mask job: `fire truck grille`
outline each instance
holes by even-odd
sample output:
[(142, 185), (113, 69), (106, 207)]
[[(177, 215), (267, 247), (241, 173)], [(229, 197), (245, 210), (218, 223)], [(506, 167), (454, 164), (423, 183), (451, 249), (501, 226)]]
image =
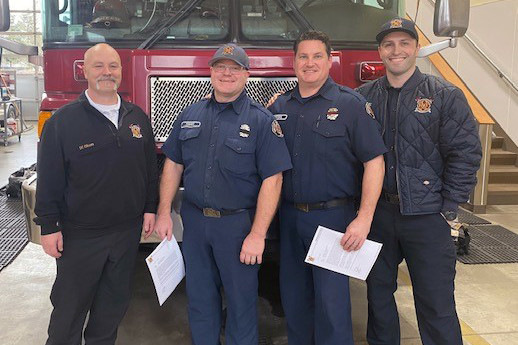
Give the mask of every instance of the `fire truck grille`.
[[(212, 88), (210, 82), (210, 78), (165, 77), (151, 77), (151, 119), (156, 142), (165, 142), (177, 117), (184, 108), (198, 101), (211, 92)], [(265, 105), (274, 93), (291, 89), (296, 85), (296, 78), (266, 78), (250, 77), (246, 86), (247, 93), (253, 99), (261, 104)]]

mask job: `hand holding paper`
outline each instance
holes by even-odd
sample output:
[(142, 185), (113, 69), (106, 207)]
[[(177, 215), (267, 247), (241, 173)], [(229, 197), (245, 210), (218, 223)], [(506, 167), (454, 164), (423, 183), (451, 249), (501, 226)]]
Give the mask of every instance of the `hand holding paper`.
[(343, 249), (340, 242), (343, 236), (343, 233), (319, 226), (316, 232), (306, 257), (305, 262), (346, 275), (363, 280), (366, 279), (380, 252), (382, 244), (370, 240), (366, 240), (361, 248), (357, 251), (348, 252)]
[(174, 236), (169, 242), (166, 237), (146, 259), (146, 262), (150, 271), (156, 290), (160, 306), (164, 303), (181, 281), (185, 275), (185, 268), (183, 258), (178, 244)]

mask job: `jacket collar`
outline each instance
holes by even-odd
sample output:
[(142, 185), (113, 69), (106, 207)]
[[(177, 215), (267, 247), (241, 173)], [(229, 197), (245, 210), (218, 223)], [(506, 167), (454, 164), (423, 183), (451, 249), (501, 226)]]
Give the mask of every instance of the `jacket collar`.
[[(124, 101), (122, 97), (119, 95), (120, 100), (121, 104), (119, 112), (120, 115), (124, 115), (131, 111), (132, 109), (131, 103)], [(86, 96), (85, 91), (84, 91), (79, 95), (78, 100), (84, 107), (90, 110), (95, 110), (97, 113), (98, 111), (91, 105)]]
[[(401, 88), (402, 92), (404, 90), (412, 90), (419, 85), (424, 78), (423, 74), (422, 74), (417, 66), (414, 72), (411, 77), (407, 80)], [(390, 87), (391, 87), (386, 76), (384, 76), (383, 78), (382, 76), (380, 83), (380, 87), (384, 88), (386, 91)]]

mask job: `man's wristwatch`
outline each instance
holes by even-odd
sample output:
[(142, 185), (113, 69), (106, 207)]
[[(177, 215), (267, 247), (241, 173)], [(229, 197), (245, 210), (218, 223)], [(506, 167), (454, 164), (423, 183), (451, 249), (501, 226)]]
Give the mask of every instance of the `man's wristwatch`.
[(446, 211), (442, 213), (444, 218), (448, 221), (452, 221), (456, 219), (457, 217), (457, 212), (453, 211)]

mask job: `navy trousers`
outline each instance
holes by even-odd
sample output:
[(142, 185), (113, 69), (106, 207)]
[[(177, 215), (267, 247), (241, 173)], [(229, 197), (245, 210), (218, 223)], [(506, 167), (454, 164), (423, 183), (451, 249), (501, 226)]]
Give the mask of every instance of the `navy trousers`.
[(45, 345), (78, 345), (82, 344), (83, 329), (88, 311), (89, 316), (84, 335), (86, 345), (111, 345), (115, 343), (118, 327), (129, 305), (131, 290), (131, 284), (141, 232), (140, 228), (110, 233), (92, 238), (75, 238), (64, 233), (64, 250), (61, 258), (56, 259), (57, 265), (57, 272), (56, 279), (51, 292), (51, 301), (54, 308), (52, 312), (48, 332), (49, 337)]
[(223, 288), (226, 297), (227, 311), (225, 338), (225, 345), (257, 345), (258, 341), (257, 319), (258, 275), (259, 265), (246, 265), (240, 262), (240, 253), (243, 242), (251, 228), (253, 213), (246, 211), (217, 218), (205, 217), (201, 210), (188, 202), (183, 202), (181, 213), (184, 227), (183, 244), (183, 252), (186, 268), (186, 288), (188, 300), (188, 312), (193, 344), (198, 345), (215, 345), (220, 344), (220, 334), (222, 318), (222, 305), (221, 288)]
[(356, 211), (353, 203), (328, 210), (317, 210), (306, 212), (298, 210), (291, 204), (285, 202), (281, 205), (280, 214), (281, 259), (280, 266), (280, 280), (281, 296), (286, 318), (288, 330), (288, 341), (290, 345), (353, 345), (351, 312), (348, 277), (304, 262), (307, 253), (316, 230), (319, 225), (325, 226), (334, 230), (344, 232), (348, 224), (354, 219)]
[(367, 280), (368, 290), (368, 321), (367, 340), (370, 345), (400, 345), (400, 333), (399, 318), (394, 296), (397, 286), (398, 265), (405, 259), (412, 283), (419, 330), (423, 345), (462, 345), (461, 331), (455, 307), (454, 290), (456, 255), (448, 224), (439, 213), (427, 215), (402, 216), (397, 205), (390, 204), (384, 201), (379, 201), (369, 238), (384, 244), (381, 252)]

